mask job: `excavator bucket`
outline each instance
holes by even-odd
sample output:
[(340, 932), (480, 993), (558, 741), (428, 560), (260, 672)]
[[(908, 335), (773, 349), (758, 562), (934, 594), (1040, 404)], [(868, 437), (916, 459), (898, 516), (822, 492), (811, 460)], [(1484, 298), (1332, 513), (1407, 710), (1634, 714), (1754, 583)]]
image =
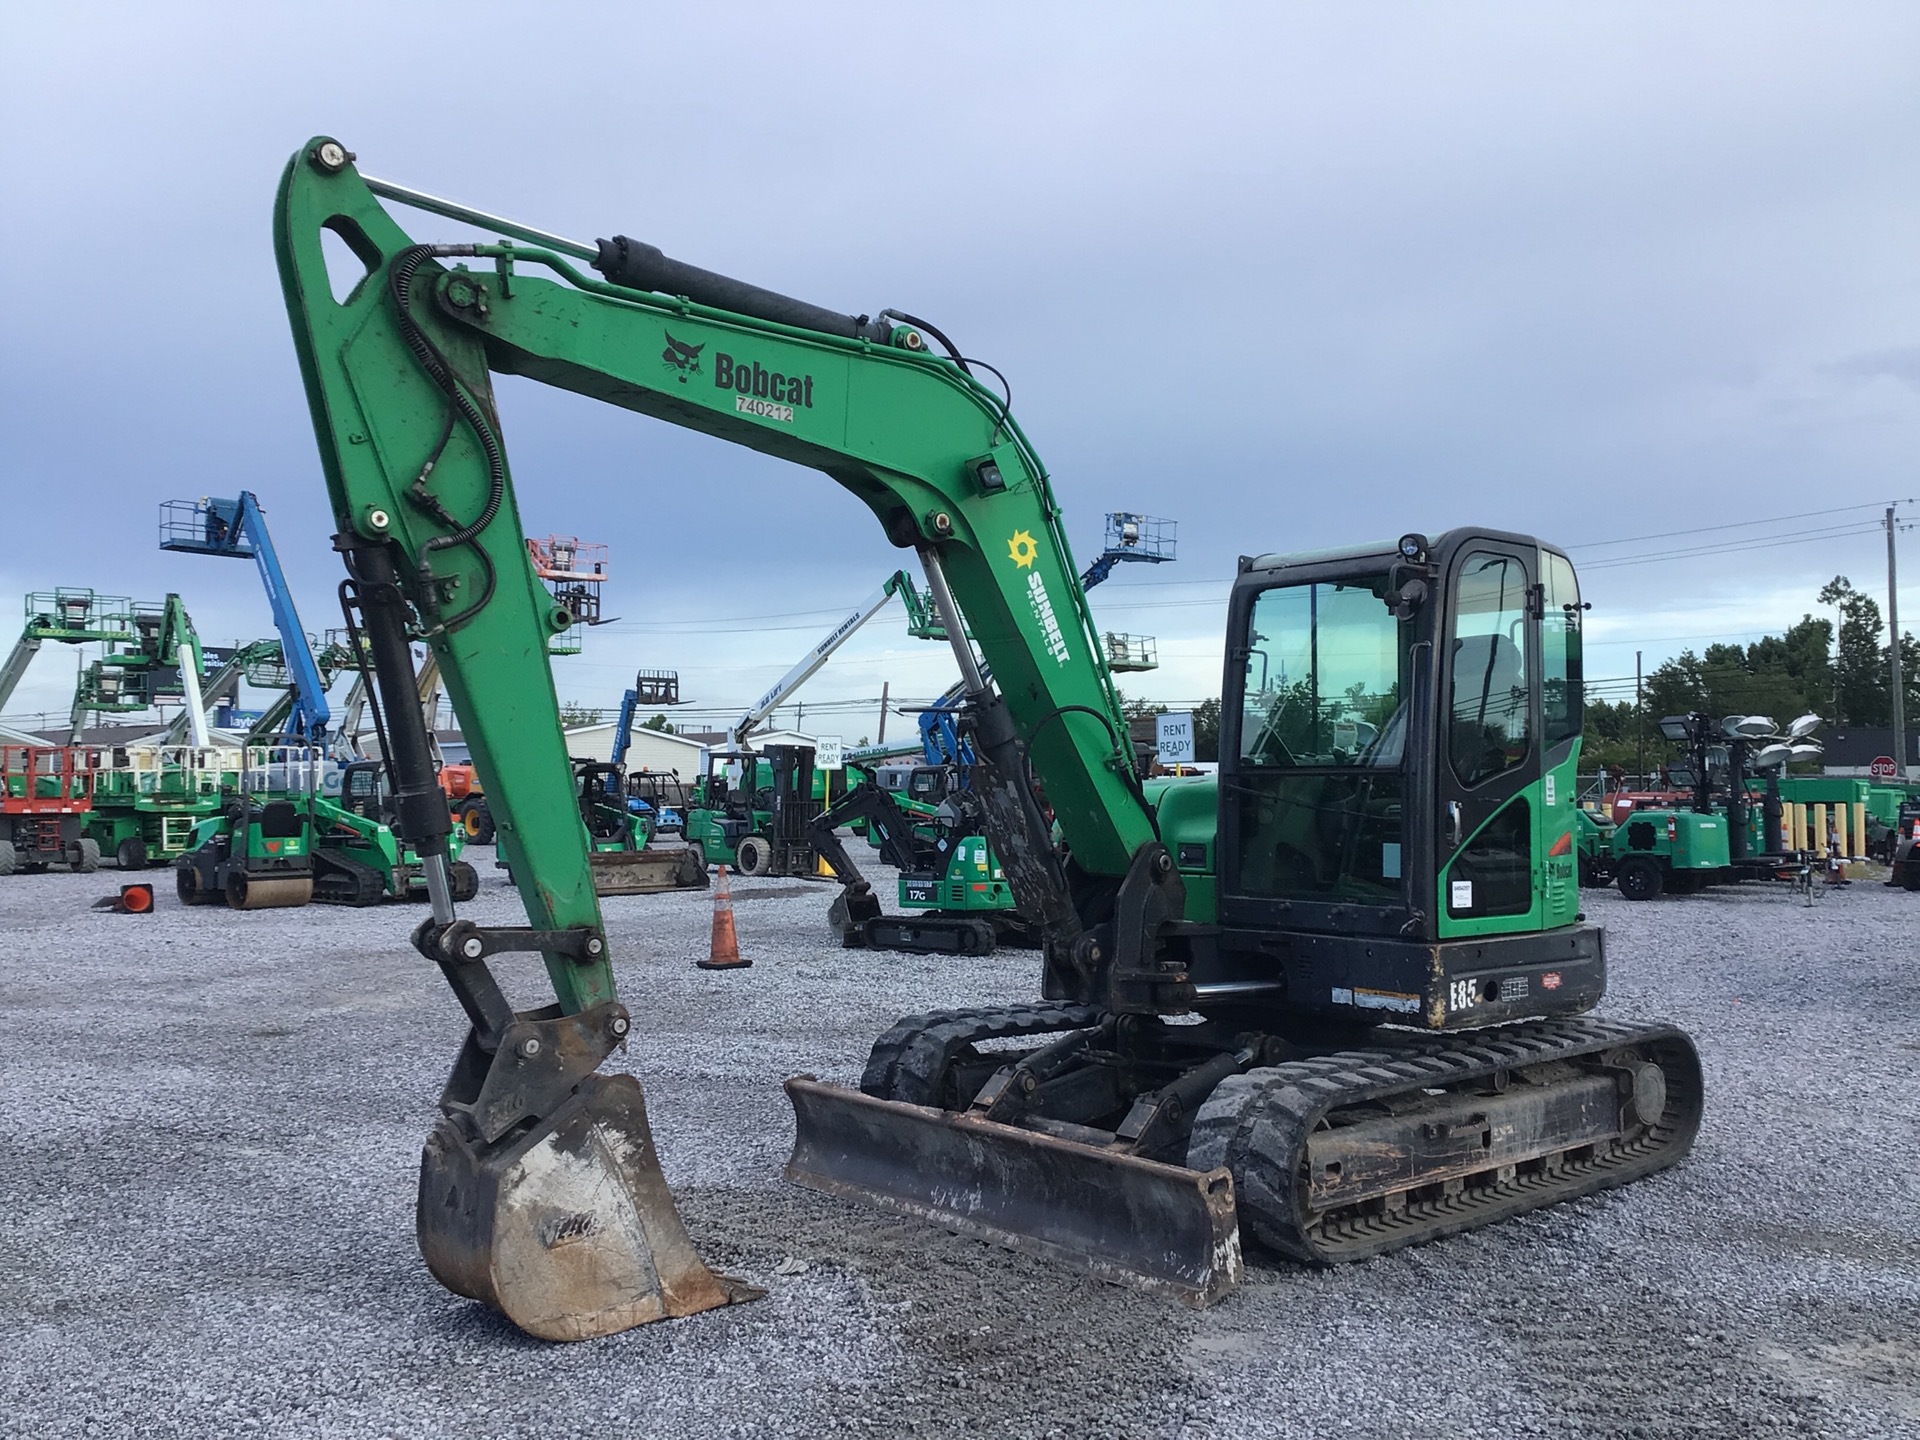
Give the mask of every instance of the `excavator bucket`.
[(667, 1188), (650, 1132), (640, 1085), (631, 1075), (593, 1075), (556, 1111), (512, 1139), (487, 1148), (473, 1144), (454, 1120), (443, 1119), (429, 1138), (422, 1157), (417, 1216), (419, 1246), (434, 1276), (450, 1290), (494, 1307), (531, 1335), (556, 1342), (596, 1338), (647, 1323), (759, 1298), (765, 1291), (709, 1270), (695, 1252)]
[(590, 862), (596, 894), (601, 896), (652, 893), (674, 890), (707, 888), (709, 882), (703, 855), (695, 846), (650, 846), (642, 850), (596, 852), (591, 855)]
[(1200, 1172), (1054, 1134), (874, 1097), (802, 1075), (785, 1083), (797, 1119), (794, 1149), (785, 1173), (794, 1182), (1084, 1270), (1101, 1278), (1171, 1295), (1197, 1308), (1212, 1304), (1240, 1282), (1243, 1267), (1231, 1172), (1224, 1168)]

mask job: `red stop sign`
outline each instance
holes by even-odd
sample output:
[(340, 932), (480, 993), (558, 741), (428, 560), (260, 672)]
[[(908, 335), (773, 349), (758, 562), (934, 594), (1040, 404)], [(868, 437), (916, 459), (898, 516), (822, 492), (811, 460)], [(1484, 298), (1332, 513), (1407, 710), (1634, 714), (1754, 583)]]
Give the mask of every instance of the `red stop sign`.
[(1874, 758), (1869, 767), (1870, 777), (1890, 779), (1895, 778), (1897, 773), (1897, 768), (1894, 757), (1884, 755)]

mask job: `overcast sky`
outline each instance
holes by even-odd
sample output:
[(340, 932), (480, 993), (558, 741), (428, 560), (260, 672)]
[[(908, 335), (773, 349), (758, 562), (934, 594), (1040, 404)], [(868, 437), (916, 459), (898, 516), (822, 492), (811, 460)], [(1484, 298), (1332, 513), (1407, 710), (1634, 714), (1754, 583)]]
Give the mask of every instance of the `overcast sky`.
[[(1309, 548), (1477, 522), (1530, 531), (1573, 548), (1591, 602), (1597, 677), (1796, 620), (1836, 571), (1883, 595), (1885, 542), (1863, 528), (1886, 501), (1920, 494), (1920, 5), (995, 6), (63, 5), (10, 13), (0, 83), (0, 195), (13, 257), (0, 271), (1, 598), (67, 584), (150, 599), (178, 589), (210, 642), (272, 633), (252, 567), (157, 551), (157, 502), (251, 488), (263, 498), (310, 631), (336, 625), (331, 523), (274, 271), (269, 210), (281, 165), (313, 133), (337, 134), (371, 172), (580, 239), (624, 231), (684, 259), (850, 312), (895, 306), (924, 316), (1011, 377), (1016, 414), (1048, 463), (1081, 560), (1097, 552), (1102, 511), (1133, 508), (1179, 521), (1179, 561), (1124, 570), (1093, 598), (1104, 626), (1158, 637), (1163, 666), (1126, 689), (1179, 703), (1218, 693), (1226, 585), (1239, 552)], [(636, 667), (676, 668), (701, 708), (738, 710), (900, 562), (866, 511), (824, 477), (513, 379), (500, 394), (525, 522), (609, 544), (608, 626), (555, 670), (563, 698), (611, 708)], [(943, 648), (907, 640), (896, 610), (879, 618), (805, 692), (818, 703), (944, 689), (953, 667)], [(73, 654), (49, 646), (8, 712), (65, 711)], [(1601, 562), (1840, 529), (1790, 543), (1640, 565)], [(402, 211), (416, 237), (449, 238), (459, 227)], [(866, 710), (818, 726), (856, 738), (874, 725)], [(1781, 523), (1606, 545), (1778, 516)], [(1920, 624), (1920, 583), (1902, 591), (1909, 629)]]

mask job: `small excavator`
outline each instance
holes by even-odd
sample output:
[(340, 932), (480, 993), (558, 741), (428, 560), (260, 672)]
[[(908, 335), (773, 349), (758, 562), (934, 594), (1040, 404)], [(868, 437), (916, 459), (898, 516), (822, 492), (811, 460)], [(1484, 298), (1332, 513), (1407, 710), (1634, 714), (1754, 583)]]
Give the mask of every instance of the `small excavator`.
[[(1581, 727), (1580, 600), (1573, 566), (1552, 545), (1496, 529), (1465, 528), (1340, 550), (1242, 558), (1228, 605), (1219, 775), (1143, 783), (1042, 460), (981, 366), (912, 314), (844, 315), (686, 264), (625, 236), (586, 245), (362, 174), (341, 142), (321, 135), (285, 167), (274, 218), (279, 269), (348, 577), (384, 704), (398, 825), (422, 857), (433, 905), (412, 941), (442, 972), (471, 1023), (420, 1164), (417, 1237), (433, 1275), (541, 1338), (580, 1339), (754, 1298), (696, 1255), (665, 1184), (637, 1078), (600, 1069), (628, 1036), (547, 661), (547, 639), (573, 622), (528, 565), (490, 374), (529, 377), (825, 473), (869, 507), (892, 544), (916, 552), (967, 686), (963, 714), (988, 836), (1023, 911), (1041, 921), (1040, 997), (906, 1018), (877, 1040), (858, 1089), (793, 1078), (793, 1181), (1203, 1305), (1242, 1279), (1242, 1228), (1273, 1252), (1319, 1265), (1372, 1257), (1647, 1176), (1686, 1153), (1702, 1116), (1702, 1075), (1694, 1045), (1674, 1026), (1588, 1016), (1606, 988), (1603, 932), (1579, 920), (1572, 833)], [(461, 716), (530, 925), (496, 926), (457, 916), (446, 870), (447, 815), (414, 691), (410, 641), (430, 646)], [(516, 1013), (492, 967), (539, 954), (558, 1003)], [(400, 228), (382, 198), (504, 238), (422, 244)]]

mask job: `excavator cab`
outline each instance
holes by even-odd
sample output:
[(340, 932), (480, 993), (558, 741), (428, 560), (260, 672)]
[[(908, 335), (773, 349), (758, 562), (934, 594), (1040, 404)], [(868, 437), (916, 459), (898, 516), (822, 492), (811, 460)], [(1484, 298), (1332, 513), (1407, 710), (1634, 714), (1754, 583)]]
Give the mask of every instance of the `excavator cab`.
[[(1584, 1008), (1603, 993), (1605, 964), (1598, 931), (1573, 925), (1579, 908), (1573, 833), (1582, 702), (1579, 590), (1566, 556), (1534, 539), (1495, 531), (1462, 530), (1347, 551), (1244, 559), (1232, 593), (1219, 786), (1219, 923), (1236, 929), (1296, 934), (1314, 957), (1314, 980), (1291, 988), (1292, 1007), (1333, 1018), (1352, 1017), (1355, 987), (1436, 1028)], [(1473, 940), (1471, 1003), (1432, 958)], [(1568, 938), (1543, 991), (1535, 938), (1550, 932)]]

